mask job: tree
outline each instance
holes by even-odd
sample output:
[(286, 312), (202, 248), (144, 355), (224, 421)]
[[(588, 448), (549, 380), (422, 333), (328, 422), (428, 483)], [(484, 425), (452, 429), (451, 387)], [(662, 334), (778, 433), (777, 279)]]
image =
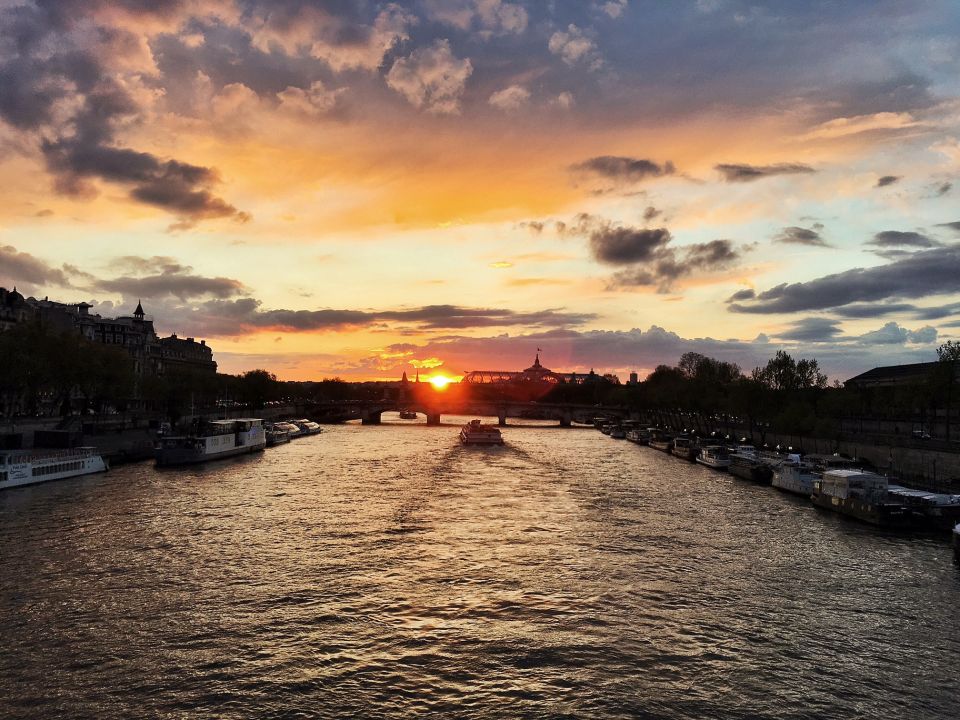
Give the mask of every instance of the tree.
[(818, 361), (814, 359), (796, 361), (785, 351), (780, 350), (763, 368), (755, 368), (752, 374), (753, 379), (757, 380), (774, 390), (791, 391), (815, 388), (820, 389), (825, 388), (827, 384), (827, 376), (820, 372)]
[(266, 401), (274, 399), (277, 395), (278, 382), (275, 375), (263, 369), (256, 369), (244, 373), (240, 379), (240, 388), (241, 397), (255, 409), (262, 408)]
[(946, 407), (945, 424), (945, 431), (946, 439), (950, 441), (951, 431), (950, 424), (952, 408), (952, 403), (958, 368), (960, 368), (960, 341), (950, 341), (946, 342), (937, 349), (938, 363), (935, 373), (937, 377), (938, 383), (945, 391), (945, 403)]

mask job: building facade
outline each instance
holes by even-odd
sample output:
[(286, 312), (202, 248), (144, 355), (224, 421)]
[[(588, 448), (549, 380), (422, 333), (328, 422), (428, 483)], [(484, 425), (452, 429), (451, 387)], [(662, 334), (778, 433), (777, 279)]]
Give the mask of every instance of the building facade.
[(139, 301), (132, 314), (109, 318), (90, 312), (92, 306), (84, 302), (73, 304), (60, 303), (49, 299), (26, 298), (15, 289), (10, 291), (0, 287), (0, 332), (24, 323), (34, 322), (53, 333), (77, 332), (89, 341), (122, 347), (133, 359), (136, 376), (151, 375), (161, 376), (170, 371), (177, 370), (216, 375), (217, 366), (211, 349), (204, 339), (197, 343), (194, 338), (180, 339), (175, 334), (161, 339), (155, 331), (153, 318), (147, 315)]

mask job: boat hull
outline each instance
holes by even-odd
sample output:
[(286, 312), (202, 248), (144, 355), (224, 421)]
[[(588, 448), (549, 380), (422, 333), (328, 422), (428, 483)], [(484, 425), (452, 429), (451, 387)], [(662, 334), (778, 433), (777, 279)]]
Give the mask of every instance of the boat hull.
[(33, 474), (33, 468), (24, 464), (9, 465), (5, 469), (5, 477), (0, 482), (0, 490), (22, 487), (106, 472), (108, 468), (106, 463), (101, 456), (96, 455), (81, 459), (66, 459), (57, 465), (70, 465), (70, 469), (55, 470), (37, 475)]
[(704, 458), (705, 457), (699, 457), (695, 460), (697, 462), (711, 468), (719, 470), (726, 470), (729, 468), (730, 464), (729, 460)]
[(875, 504), (856, 498), (841, 498), (822, 493), (813, 492), (810, 496), (811, 501), (818, 507), (845, 515), (875, 525), (883, 527), (904, 527), (910, 524), (911, 520), (909, 511), (901, 505)]
[(742, 479), (759, 484), (770, 485), (772, 478), (772, 471), (770, 467), (762, 463), (750, 464), (736, 463), (732, 462), (727, 470), (733, 475)]
[(223, 459), (252, 453), (264, 450), (266, 443), (247, 446), (236, 446), (232, 448), (227, 448), (214, 453), (206, 453), (201, 450), (189, 448), (170, 448), (162, 449), (157, 452), (156, 462), (157, 466), (175, 466), (195, 464)]
[(691, 462), (695, 462), (696, 458), (696, 449), (688, 447), (686, 448), (679, 448), (675, 447), (671, 449), (671, 454), (681, 459)]

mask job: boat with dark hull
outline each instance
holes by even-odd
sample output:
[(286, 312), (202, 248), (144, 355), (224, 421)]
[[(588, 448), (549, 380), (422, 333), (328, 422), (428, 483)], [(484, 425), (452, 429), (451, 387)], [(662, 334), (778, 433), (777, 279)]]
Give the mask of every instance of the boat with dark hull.
[(197, 424), (196, 429), (185, 435), (163, 436), (156, 453), (156, 464), (162, 466), (194, 464), (246, 454), (263, 450), (266, 445), (266, 436), (262, 418), (244, 418), (231, 420), (203, 421)]
[(644, 445), (648, 444), (656, 428), (647, 428), (633, 427), (627, 433), (626, 438), (632, 442)]
[(400, 410), (399, 413), (399, 418), (403, 420), (416, 420), (418, 417), (418, 413), (412, 410)]
[(956, 526), (960, 519), (960, 495), (928, 492), (924, 490), (913, 489), (898, 485), (890, 485), (888, 491), (890, 498), (905, 505), (911, 512), (916, 524), (933, 529), (948, 530)]
[(483, 425), (479, 419), (475, 419), (462, 426), (459, 436), (461, 444), (468, 446), (486, 446), (503, 445), (504, 443), (501, 432), (498, 428), (491, 425)]
[(887, 478), (876, 474), (859, 470), (836, 469), (825, 471), (820, 478), (814, 481), (814, 490), (810, 497), (811, 501), (819, 507), (839, 513), (876, 525), (886, 527), (905, 527), (911, 523), (911, 514), (908, 508), (901, 503), (891, 501), (888, 491), (889, 485)]
[(728, 471), (735, 476), (748, 481), (769, 485), (772, 479), (773, 471), (769, 460), (759, 454), (753, 446), (745, 445), (740, 445), (729, 456), (729, 462)]
[(670, 453), (677, 457), (693, 463), (696, 459), (699, 449), (694, 438), (681, 435), (673, 439), (673, 444)]
[(652, 448), (665, 452), (670, 452), (673, 445), (674, 438), (672, 434), (659, 431), (652, 433), (647, 444)]

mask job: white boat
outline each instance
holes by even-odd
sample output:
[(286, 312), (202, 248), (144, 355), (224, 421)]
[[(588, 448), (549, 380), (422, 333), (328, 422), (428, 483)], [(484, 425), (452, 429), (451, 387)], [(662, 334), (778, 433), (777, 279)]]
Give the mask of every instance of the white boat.
[(462, 426), (459, 436), (460, 440), (463, 445), (500, 445), (505, 444), (499, 429), (490, 425), (482, 425), (479, 419), (475, 419)]
[(9, 451), (0, 454), (0, 489), (4, 489), (64, 479), (106, 471), (108, 465), (92, 446), (65, 450), (45, 450), (41, 449)]
[(298, 426), (290, 422), (278, 422), (273, 424), (274, 429), (284, 430), (288, 433), (288, 438), (292, 440), (303, 435), (303, 433)]
[(319, 424), (308, 419), (298, 419), (291, 422), (300, 429), (303, 435), (310, 435), (322, 433), (322, 429)]
[(808, 497), (814, 492), (814, 482), (820, 479), (824, 471), (832, 469), (849, 469), (856, 465), (856, 461), (836, 455), (821, 455), (813, 454), (804, 456), (794, 453), (790, 453), (771, 463), (773, 471), (771, 482), (773, 486), (781, 490)]
[(164, 436), (160, 442), (156, 458), (157, 465), (177, 465), (192, 464), (260, 451), (266, 447), (266, 436), (262, 418), (247, 418), (245, 419), (205, 421), (200, 424), (195, 432), (184, 435)]
[(813, 465), (802, 460), (800, 454), (789, 454), (773, 466), (773, 473), (771, 481), (772, 486), (783, 491), (809, 497), (813, 491), (814, 481), (820, 478), (820, 473), (816, 471)]
[(277, 423), (270, 423), (265, 426), (266, 445), (269, 447), (290, 442), (291, 439), (289, 430)]
[(727, 469), (730, 465), (730, 456), (728, 450), (722, 446), (712, 445), (714, 446), (706, 446), (702, 448), (699, 455), (696, 459), (697, 462), (716, 469)]

